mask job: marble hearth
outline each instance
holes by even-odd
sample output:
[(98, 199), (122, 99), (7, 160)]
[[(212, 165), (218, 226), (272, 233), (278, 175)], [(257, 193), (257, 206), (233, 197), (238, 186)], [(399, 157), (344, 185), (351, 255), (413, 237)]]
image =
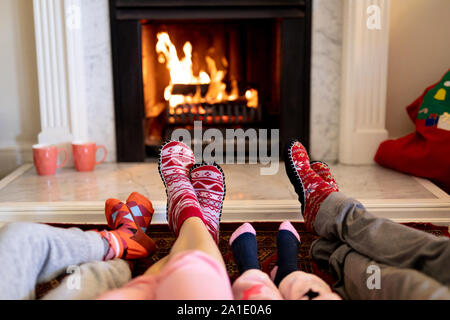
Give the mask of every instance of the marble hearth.
[[(125, 200), (132, 191), (140, 192), (152, 200), (155, 208), (153, 223), (159, 224), (166, 223), (165, 213), (166, 197), (164, 187), (159, 176), (156, 163), (113, 163), (100, 165), (92, 172), (77, 172), (71, 168), (59, 169), (56, 175), (48, 177), (37, 175), (32, 164), (24, 165), (0, 181), (0, 223), (12, 221), (29, 221), (53, 223), (104, 224), (104, 203), (106, 199), (112, 197)], [(437, 224), (450, 225), (450, 196), (426, 180), (409, 176), (374, 165), (353, 166), (343, 165), (331, 165), (342, 192), (361, 201), (369, 211), (378, 216), (388, 218), (400, 222), (431, 222)], [(260, 165), (223, 165), (227, 184), (227, 193), (224, 205), (222, 222), (249, 221), (302, 221), (299, 204), (294, 191), (285, 173), (284, 167), (281, 163), (279, 172), (272, 176), (261, 176), (259, 173)]]

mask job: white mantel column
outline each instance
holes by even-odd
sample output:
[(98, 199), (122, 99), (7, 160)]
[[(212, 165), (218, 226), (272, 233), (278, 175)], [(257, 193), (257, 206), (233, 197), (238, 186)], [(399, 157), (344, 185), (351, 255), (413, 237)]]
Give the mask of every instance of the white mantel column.
[(34, 0), (34, 16), (40, 103), (41, 131), (38, 137), (39, 143), (52, 143), (56, 144), (69, 142), (75, 139), (87, 139), (87, 119), (84, 95), (83, 54), (81, 32), (81, 17), (80, 0)]
[(373, 158), (380, 143), (389, 137), (385, 126), (388, 50), (389, 32), (389, 0), (344, 0), (343, 50), (341, 96), (339, 162), (346, 164), (366, 164), (373, 163)]

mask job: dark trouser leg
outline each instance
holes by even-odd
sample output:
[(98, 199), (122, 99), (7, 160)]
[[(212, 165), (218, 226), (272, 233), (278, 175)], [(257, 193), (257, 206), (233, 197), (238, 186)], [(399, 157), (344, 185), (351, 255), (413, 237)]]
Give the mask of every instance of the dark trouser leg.
[(396, 299), (431, 299), (435, 300), (440, 299), (450, 300), (450, 292), (449, 288), (430, 277), (414, 269), (394, 267), (379, 263), (353, 250), (346, 244), (335, 241), (330, 241), (322, 238), (313, 243), (311, 250), (311, 255), (319, 264), (327, 265), (337, 281), (333, 289), (345, 299), (395, 300)]
[(450, 239), (443, 237), (438, 237), (391, 221), (387, 219), (378, 218), (367, 212), (361, 203), (338, 192), (330, 194), (321, 205), (314, 223), (315, 230), (322, 238), (335, 242), (341, 242), (347, 244), (351, 249), (364, 256), (383, 264), (399, 268), (414, 269), (423, 273), (446, 285), (450, 285)]

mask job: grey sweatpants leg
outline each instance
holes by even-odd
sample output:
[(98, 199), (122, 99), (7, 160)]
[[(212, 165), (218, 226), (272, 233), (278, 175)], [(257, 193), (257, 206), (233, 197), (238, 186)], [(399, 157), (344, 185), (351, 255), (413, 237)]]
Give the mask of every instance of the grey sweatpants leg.
[(358, 300), (362, 299), (367, 300), (394, 300), (401, 299), (412, 300), (416, 299), (425, 300), (450, 300), (450, 292), (449, 288), (430, 277), (416, 270), (408, 268), (401, 268), (385, 265), (371, 259), (353, 250), (346, 244), (327, 240), (322, 238), (314, 242), (311, 249), (311, 253), (315, 260), (328, 266), (335, 277), (337, 281), (333, 288), (337, 293), (345, 299)]
[(98, 298), (102, 294), (110, 290), (117, 289), (129, 282), (131, 278), (131, 271), (127, 261), (120, 259), (115, 259), (108, 261), (96, 261), (83, 264), (78, 267), (71, 268), (71, 275), (64, 278), (60, 285), (51, 291), (42, 298), (44, 300), (89, 300)]
[[(315, 231), (323, 238), (314, 243), (311, 254), (320, 260), (322, 253), (333, 247), (334, 251), (329, 256), (336, 256), (330, 260), (330, 265), (337, 273), (341, 272), (346, 275), (345, 271), (358, 270), (347, 265), (348, 261), (352, 263), (365, 261), (366, 265), (372, 260), (383, 266), (388, 266), (412, 271), (408, 276), (417, 275), (421, 273), (425, 274), (427, 279), (431, 278), (442, 285), (450, 286), (450, 239), (443, 237), (439, 237), (384, 219), (378, 218), (367, 212), (365, 208), (357, 201), (348, 197), (341, 193), (333, 193), (322, 203), (314, 224)], [(347, 262), (346, 257), (352, 252), (359, 254), (360, 258), (350, 258)], [(364, 269), (365, 277), (367, 278), (366, 268)], [(335, 262), (341, 260), (341, 264)], [(396, 270), (396, 274), (400, 273)]]
[(69, 266), (74, 266), (93, 261), (102, 261), (105, 251), (105, 244), (99, 235), (92, 231), (85, 232), (77, 228), (63, 229), (35, 223), (13, 223), (3, 226), (0, 230), (0, 299), (35, 299), (35, 284), (49, 282), (60, 274), (66, 271)]

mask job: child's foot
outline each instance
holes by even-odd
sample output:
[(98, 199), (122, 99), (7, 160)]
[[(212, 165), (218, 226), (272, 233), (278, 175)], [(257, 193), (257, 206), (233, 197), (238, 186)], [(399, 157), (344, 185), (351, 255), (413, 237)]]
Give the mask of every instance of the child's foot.
[(238, 269), (241, 274), (250, 269), (260, 269), (257, 252), (257, 247), (256, 232), (250, 223), (245, 223), (234, 231), (230, 238), (229, 243), (232, 249), (233, 253)]
[(193, 151), (185, 144), (178, 141), (170, 141), (162, 146), (160, 153), (159, 166), (160, 175), (165, 185), (167, 197), (167, 215), (168, 225), (175, 234), (178, 235), (181, 225), (187, 218), (195, 216), (200, 218), (204, 221), (200, 205), (198, 201), (197, 196), (189, 178), (189, 170), (195, 163)]
[(154, 241), (143, 232), (142, 227), (147, 227), (150, 222), (142, 224), (138, 222), (128, 207), (128, 206), (116, 199), (107, 199), (105, 206), (105, 213), (108, 224), (112, 231), (104, 230), (98, 233), (109, 243), (109, 250), (105, 255), (104, 260), (108, 260), (116, 258), (133, 259), (143, 258), (154, 252), (156, 249), (156, 245)]
[(280, 225), (279, 230), (277, 236), (277, 249), (278, 255), (277, 264), (275, 268), (271, 271), (271, 277), (274, 282), (277, 287), (283, 279), (288, 275), (293, 272), (298, 270), (298, 251), (300, 243), (300, 236), (292, 225), (289, 221), (285, 221)]
[(135, 219), (145, 234), (153, 216), (154, 210), (151, 201), (144, 196), (137, 192), (132, 192), (126, 201), (126, 204), (135, 217)]
[(334, 176), (333, 176), (329, 167), (325, 162), (319, 161), (312, 161), (310, 164), (311, 168), (326, 182), (332, 186), (335, 191), (339, 191), (339, 188), (336, 181), (335, 180)]
[(327, 198), (329, 194), (336, 191), (333, 187), (322, 179), (311, 167), (308, 155), (305, 149), (301, 143), (297, 141), (293, 141), (286, 148), (285, 160), (286, 172), (298, 195), (302, 206), (302, 210), (306, 225), (309, 230), (313, 230), (313, 224), (317, 213), (322, 202)]
[(192, 185), (195, 191), (202, 210), (204, 220), (207, 228), (217, 244), (219, 241), (220, 218), (221, 220), (222, 207), (226, 192), (224, 175), (222, 169), (216, 164), (211, 165), (205, 164), (199, 164), (193, 166), (190, 171), (190, 177)]

